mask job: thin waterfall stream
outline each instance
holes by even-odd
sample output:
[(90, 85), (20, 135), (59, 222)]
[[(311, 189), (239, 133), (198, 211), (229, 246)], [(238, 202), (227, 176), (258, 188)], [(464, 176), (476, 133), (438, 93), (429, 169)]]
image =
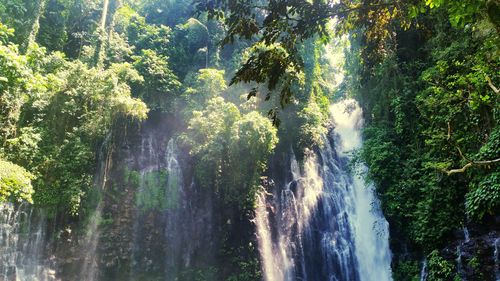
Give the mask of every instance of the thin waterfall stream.
[(499, 252), (500, 244), (500, 238), (496, 238), (494, 241), (494, 257), (493, 257), (495, 269), (494, 267), (495, 276), (495, 280), (497, 281), (500, 281), (500, 250)]
[(427, 271), (427, 259), (424, 259), (422, 263), (422, 265), (420, 273), (420, 281), (426, 281), (427, 279), (428, 272)]
[[(98, 279), (98, 270), (97, 251), (101, 232), (98, 224), (102, 221), (103, 206), (103, 202), (100, 195), (97, 204), (90, 218), (88, 226), (86, 228), (86, 232), (84, 242), (84, 258), (79, 277), (81, 281), (94, 281)], [(94, 185), (97, 189), (97, 192), (102, 193), (105, 188), (106, 184), (108, 171), (111, 159), (111, 151), (109, 151), (110, 142), (113, 134), (110, 131), (106, 136), (99, 150), (98, 159), (97, 173), (94, 179)]]
[(46, 234), (45, 235), (46, 221), (45, 216), (42, 210), (38, 210), (24, 203), (16, 204), (4, 203), (0, 205), (0, 281), (22, 281), (26, 280), (39, 281), (56, 281), (55, 272), (50, 266), (50, 260), (45, 259), (43, 252), (45, 244)]
[(258, 198), (255, 220), (263, 268), (263, 273), (265, 281), (290, 281), (299, 280), (308, 281), (375, 280), (379, 281), (392, 280), (390, 264), (391, 258), (388, 241), (388, 224), (382, 214), (372, 185), (367, 185), (360, 176), (367, 168), (360, 164), (350, 173), (349, 168), (352, 151), (361, 147), (362, 143), (360, 129), (362, 124), (361, 109), (355, 101), (350, 99), (342, 101), (331, 106), (331, 116), (336, 128), (325, 139), (325, 146), (316, 152), (306, 151), (303, 165), (300, 167), (292, 150), (289, 156), (290, 177), (287, 183), (270, 191), (261, 191)]

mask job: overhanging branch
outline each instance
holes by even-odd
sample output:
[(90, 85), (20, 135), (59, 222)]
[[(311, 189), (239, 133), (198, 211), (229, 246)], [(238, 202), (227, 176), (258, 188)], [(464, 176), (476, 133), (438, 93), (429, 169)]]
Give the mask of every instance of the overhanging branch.
[(486, 75), (486, 79), (490, 88), (497, 94), (500, 94), (500, 90), (496, 87), (495, 86), (492, 82), (490, 78), (487, 76)]
[[(452, 141), (451, 134), (451, 126), (450, 122), (447, 123), (448, 129), (447, 140), (457, 149), (459, 154), (461, 158), (468, 161), (467, 165), (466, 163), (462, 168), (447, 170), (449, 169), (442, 169), (442, 172), (446, 173), (449, 176), (453, 174), (459, 173), (463, 173), (468, 169), (475, 166), (484, 166), (493, 165), (499, 163), (500, 163), (500, 158), (496, 159), (490, 160), (475, 161), (465, 156), (460, 148), (456, 143)], [(487, 78), (490, 84), (492, 85), (490, 80)]]
[(500, 158), (496, 159), (483, 161), (476, 161), (470, 162), (466, 164), (461, 168), (457, 169), (453, 169), (449, 170), (444, 169), (443, 172), (444, 172), (449, 176), (453, 174), (459, 173), (463, 173), (464, 172), (468, 169), (474, 166), (483, 166), (492, 165), (498, 163), (500, 163)]

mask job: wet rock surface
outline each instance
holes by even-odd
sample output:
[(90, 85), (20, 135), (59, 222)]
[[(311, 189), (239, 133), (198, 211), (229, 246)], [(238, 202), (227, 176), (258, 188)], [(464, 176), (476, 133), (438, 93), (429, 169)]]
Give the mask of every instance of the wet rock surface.
[(449, 243), (441, 252), (442, 256), (446, 259), (456, 264), (457, 274), (463, 280), (481, 281), (484, 280), (497, 280), (498, 276), (498, 251), (500, 235), (500, 226), (496, 222), (495, 218), (491, 218), (490, 223), (479, 225), (469, 225), (468, 229), (470, 237), (464, 237), (463, 232), (456, 232), (457, 239)]

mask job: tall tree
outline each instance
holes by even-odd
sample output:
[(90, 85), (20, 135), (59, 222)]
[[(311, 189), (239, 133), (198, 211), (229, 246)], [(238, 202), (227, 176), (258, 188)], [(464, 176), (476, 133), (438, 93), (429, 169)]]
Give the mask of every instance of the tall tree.
[(21, 48), (21, 53), (25, 53), (29, 48), (32, 44), (36, 42), (36, 38), (40, 29), (40, 19), (44, 12), (46, 3), (46, 0), (36, 0), (36, 4), (34, 12), (35, 13), (33, 19), (29, 35), (25, 42), (23, 44)]
[(106, 25), (108, 16), (108, 12), (110, 5), (110, 0), (103, 0), (103, 4), (102, 8), (101, 17), (99, 25), (97, 32), (98, 39), (95, 48), (94, 58), (93, 60), (94, 66), (98, 66), (103, 63), (102, 62), (103, 58), (102, 55), (104, 51), (105, 46), (105, 38), (107, 38)]

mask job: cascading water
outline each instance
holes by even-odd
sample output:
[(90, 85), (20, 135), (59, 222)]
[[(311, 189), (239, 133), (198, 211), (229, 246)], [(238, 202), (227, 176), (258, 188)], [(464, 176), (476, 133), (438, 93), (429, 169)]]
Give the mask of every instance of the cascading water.
[(496, 281), (500, 281), (500, 249), (499, 251), (500, 245), (500, 238), (496, 238), (494, 242), (494, 257), (493, 257), (495, 269), (495, 277)]
[(84, 243), (85, 247), (84, 257), (82, 269), (80, 273), (80, 277), (82, 281), (93, 281), (97, 279), (98, 269), (97, 260), (97, 248), (100, 235), (100, 232), (98, 228), (99, 222), (102, 218), (103, 203), (99, 201), (97, 207), (94, 212), (90, 218), (90, 222), (87, 229)]
[(167, 247), (166, 258), (167, 277), (174, 279), (178, 274), (177, 270), (180, 269), (176, 262), (179, 258), (183, 259), (183, 253), (189, 255), (189, 250), (183, 247), (186, 245), (180, 241), (186, 237), (180, 237), (180, 227), (183, 223), (182, 219), (184, 218), (181, 212), (180, 199), (183, 186), (183, 177), (182, 170), (177, 159), (177, 146), (172, 138), (168, 143), (167, 147), (166, 158), (168, 177), (166, 184), (165, 201), (166, 199), (166, 222), (165, 235)]
[(427, 259), (424, 259), (423, 263), (422, 261), (422, 266), (420, 274), (420, 281), (426, 281), (427, 279), (428, 272), (427, 271)]
[[(182, 255), (184, 250), (179, 227), (183, 223), (180, 210), (183, 187), (183, 179), (182, 170), (177, 158), (177, 147), (173, 138), (168, 141), (166, 147), (162, 146), (162, 140), (158, 139), (149, 133), (142, 139), (138, 177), (138, 189), (136, 195), (136, 206), (133, 230), (133, 247), (130, 280), (140, 280), (154, 277), (146, 275), (152, 272), (168, 276), (167, 280), (174, 280), (176, 276), (177, 261)], [(151, 220), (151, 229), (145, 228), (144, 221)], [(155, 248), (150, 247), (152, 238), (156, 240)]]
[(457, 246), (457, 260), (456, 258), (457, 266), (457, 273), (460, 278), (460, 280), (464, 281), (466, 280), (464, 276), (465, 274), (463, 269), (462, 258), (462, 254), (461, 245)]
[(470, 242), (470, 235), (467, 227), (464, 226), (463, 228), (464, 238), (464, 242), (466, 243)]
[[(97, 250), (101, 232), (100, 234), (99, 224), (102, 218), (104, 203), (100, 195), (94, 211), (90, 218), (89, 226), (87, 226), (86, 233), (83, 245), (84, 247), (83, 258), (83, 264), (79, 273), (81, 281), (93, 281), (98, 279), (98, 271)], [(96, 177), (94, 179), (94, 185), (100, 193), (103, 191), (106, 185), (108, 171), (111, 159), (111, 151), (107, 151), (112, 135), (110, 131), (106, 136), (105, 139), (100, 148), (98, 158), (99, 160)]]
[(464, 265), (462, 259), (463, 253), (463, 249), (464, 245), (470, 242), (470, 235), (467, 227), (464, 226), (462, 230), (463, 232), (464, 240), (458, 244), (457, 249), (457, 256), (456, 260), (457, 264), (457, 274), (459, 278), (463, 281), (466, 281), (466, 274), (464, 269)]
[(56, 281), (55, 272), (46, 264), (51, 261), (44, 259), (43, 252), (45, 240), (45, 229), (46, 225), (44, 215), (25, 203), (19, 205), (15, 205), (8, 203), (2, 203), (0, 206), (0, 281), (23, 281), (27, 280), (38, 281)]
[(188, 178), (193, 178), (188, 169), (183, 168), (183, 151), (179, 149), (173, 137), (169, 134), (161, 134), (161, 130), (156, 127), (145, 127), (142, 135), (140, 147), (134, 147), (128, 153), (127, 161), (129, 178), (128, 182), (135, 181), (133, 226), (131, 230), (131, 240), (132, 248), (130, 262), (131, 271), (128, 276), (121, 280), (177, 280), (193, 266), (201, 268), (215, 259), (215, 251), (213, 224), (214, 224), (212, 199), (209, 189), (198, 187), (194, 181), (186, 181), (184, 173), (188, 174)]
[[(363, 165), (358, 165), (355, 174), (357, 175), (352, 177), (352, 194), (354, 201), (354, 208), (350, 210), (355, 238), (355, 245), (357, 259), (359, 263), (360, 273), (361, 280), (392, 280), (390, 267), (391, 259), (391, 253), (389, 247), (389, 226), (380, 209), (379, 202), (375, 195), (374, 185), (366, 186), (363, 179), (358, 175), (366, 173), (367, 167)], [(334, 121), (336, 125), (335, 131), (340, 137), (340, 144), (336, 147), (340, 152), (341, 156), (348, 158), (347, 154), (354, 149), (359, 149), (362, 145), (362, 140), (360, 131), (362, 123), (362, 111), (358, 104), (353, 100), (346, 100), (336, 104), (332, 108), (332, 113)]]
[[(361, 146), (360, 126), (362, 121), (360, 107), (352, 100), (346, 100), (331, 106), (332, 118), (336, 125), (335, 130), (326, 138), (324, 147), (319, 152), (306, 151), (303, 168), (299, 168), (292, 151), (289, 157), (291, 173), (286, 183), (274, 189), (272, 194), (262, 191), (258, 196), (255, 219), (265, 281), (290, 281), (301, 280), (306, 281), (375, 280), (379, 281), (392, 280), (390, 267), (391, 255), (388, 244), (388, 224), (382, 215), (372, 186), (366, 186), (360, 176), (354, 176), (347, 171), (350, 160), (349, 152)], [(358, 166), (356, 174), (361, 173), (367, 169), (363, 166)]]

